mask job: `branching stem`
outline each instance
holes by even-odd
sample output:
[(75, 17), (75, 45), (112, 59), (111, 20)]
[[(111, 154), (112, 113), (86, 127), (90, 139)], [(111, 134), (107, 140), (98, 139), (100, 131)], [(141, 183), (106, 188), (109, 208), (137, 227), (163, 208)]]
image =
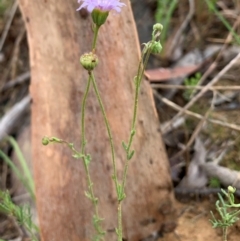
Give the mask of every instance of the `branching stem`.
[(88, 198), (92, 201), (94, 208), (95, 214), (94, 218), (96, 221), (94, 226), (98, 236), (100, 236), (103, 241), (103, 236), (105, 233), (100, 225), (100, 222), (101, 220), (99, 216), (98, 207), (98, 200), (95, 195), (94, 193), (93, 186), (93, 182), (92, 182), (89, 170), (89, 158), (91, 157), (87, 157), (85, 151), (86, 140), (85, 137), (85, 117), (86, 101), (89, 91), (91, 83), (91, 72), (89, 72), (89, 76), (86, 89), (83, 98), (82, 105), (82, 109), (81, 114), (82, 112), (81, 119), (81, 140), (82, 138), (81, 145), (81, 153), (83, 161), (84, 167), (87, 177), (88, 188), (90, 197)]
[(92, 82), (95, 93), (97, 97), (104, 120), (105, 126), (106, 126), (108, 135), (111, 148), (111, 154), (113, 166), (113, 178), (115, 185), (117, 191), (118, 189), (118, 184), (117, 173), (116, 166), (115, 155), (115, 151), (113, 141), (113, 139), (109, 123), (101, 97), (99, 92), (95, 78), (92, 72), (90, 75)]

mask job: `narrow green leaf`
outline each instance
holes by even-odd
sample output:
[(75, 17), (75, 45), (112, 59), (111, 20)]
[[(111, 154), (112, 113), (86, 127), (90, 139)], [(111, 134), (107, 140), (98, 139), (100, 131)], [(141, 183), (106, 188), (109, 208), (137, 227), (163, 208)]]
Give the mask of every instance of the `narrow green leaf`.
[(136, 132), (135, 128), (134, 130), (131, 130), (131, 136), (134, 136)]
[(68, 146), (71, 148), (75, 147), (74, 146), (74, 144), (72, 143), (68, 143)]
[(73, 158), (77, 159), (81, 159), (85, 156), (84, 155), (80, 153), (76, 153), (72, 155)]
[(4, 158), (3, 159), (12, 170), (19, 180), (22, 182), (26, 189), (30, 191), (28, 187), (28, 184), (25, 178), (14, 163), (12, 161), (4, 152), (0, 150), (0, 157)]
[[(24, 175), (21, 174), (22, 176), (20, 180), (22, 180), (22, 183), (27, 190), (31, 196), (34, 201), (35, 199), (35, 194), (34, 185), (34, 181), (28, 165), (27, 164), (26, 160), (23, 155), (22, 151), (20, 149), (18, 144), (14, 138), (9, 136), (7, 139), (10, 143), (14, 149), (15, 152), (19, 161), (21, 167), (23, 171)], [(19, 172), (20, 174), (20, 171)]]
[(87, 191), (85, 191), (85, 195), (88, 199), (92, 200), (92, 198), (91, 194)]
[(85, 157), (86, 166), (87, 165), (89, 165), (91, 161), (91, 157), (88, 153)]
[(123, 141), (122, 140), (122, 145), (125, 151), (126, 149), (127, 151), (127, 146), (125, 142)]
[(128, 160), (130, 160), (133, 156), (135, 152), (133, 149), (127, 157)]

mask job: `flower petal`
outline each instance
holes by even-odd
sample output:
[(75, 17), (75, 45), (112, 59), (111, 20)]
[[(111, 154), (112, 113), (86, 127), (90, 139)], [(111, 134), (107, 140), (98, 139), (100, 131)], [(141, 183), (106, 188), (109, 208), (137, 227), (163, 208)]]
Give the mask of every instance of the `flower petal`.
[(105, 11), (109, 11), (113, 10), (117, 12), (119, 12), (121, 11), (121, 7), (125, 6), (125, 4), (121, 2), (118, 1), (120, 0), (78, 0), (78, 3), (82, 5), (77, 9), (77, 11), (83, 8), (85, 8), (90, 12), (92, 12), (94, 8), (95, 9), (99, 9)]

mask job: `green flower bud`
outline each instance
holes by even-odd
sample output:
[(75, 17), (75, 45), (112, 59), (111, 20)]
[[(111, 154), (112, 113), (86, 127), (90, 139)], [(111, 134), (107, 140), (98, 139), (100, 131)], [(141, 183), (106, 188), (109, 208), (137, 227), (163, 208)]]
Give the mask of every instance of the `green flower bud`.
[(163, 30), (163, 26), (159, 23), (157, 23), (153, 25), (153, 30), (156, 31), (160, 31), (160, 32)]
[(90, 71), (94, 69), (97, 65), (98, 63), (98, 59), (96, 55), (91, 52), (90, 53), (86, 53), (81, 56), (80, 58), (80, 62), (83, 67), (87, 70)]
[(97, 9), (97, 8), (93, 10), (91, 15), (92, 15), (93, 22), (99, 27), (104, 24), (108, 16), (109, 12), (110, 11), (103, 11), (99, 9)]
[(156, 54), (161, 52), (162, 48), (162, 46), (160, 42), (158, 41), (154, 41), (154, 42), (150, 44), (150, 49), (151, 53), (152, 53)]
[(235, 193), (236, 190), (237, 189), (231, 186), (228, 186), (228, 192), (231, 193)]
[(49, 138), (47, 137), (43, 137), (42, 140), (42, 144), (44, 145), (48, 145), (49, 143)]

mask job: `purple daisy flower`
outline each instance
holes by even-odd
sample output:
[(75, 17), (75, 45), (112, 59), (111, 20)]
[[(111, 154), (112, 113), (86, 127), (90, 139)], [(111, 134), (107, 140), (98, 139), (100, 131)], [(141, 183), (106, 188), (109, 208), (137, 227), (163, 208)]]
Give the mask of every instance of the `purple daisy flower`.
[(104, 11), (109, 11), (114, 10), (119, 13), (121, 11), (121, 7), (125, 5), (124, 3), (119, 2), (119, 0), (78, 0), (78, 3), (81, 3), (81, 6), (76, 10), (78, 11), (82, 9), (82, 8), (86, 8), (89, 12), (91, 12), (95, 9), (98, 9)]

